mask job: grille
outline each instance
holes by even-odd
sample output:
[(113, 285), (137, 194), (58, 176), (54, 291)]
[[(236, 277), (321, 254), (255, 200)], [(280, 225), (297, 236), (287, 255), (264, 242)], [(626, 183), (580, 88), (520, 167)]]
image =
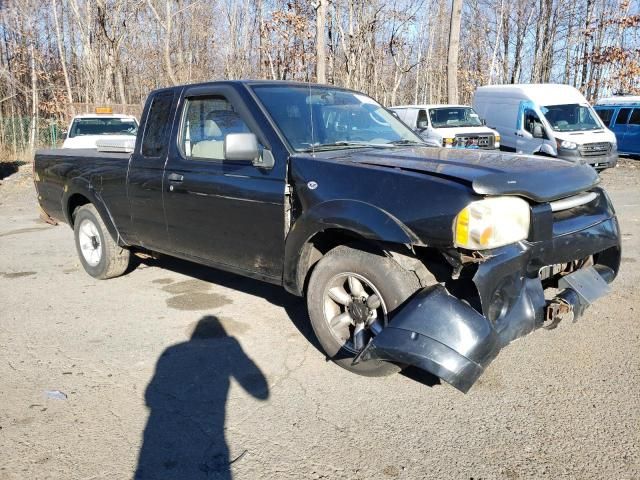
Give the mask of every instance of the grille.
[(608, 142), (600, 142), (596, 143), (589, 143), (582, 145), (579, 149), (582, 156), (600, 156), (608, 154), (611, 148), (611, 144)]
[(470, 136), (460, 135), (455, 136), (455, 142), (453, 146), (461, 147), (466, 148), (494, 148), (495, 140), (493, 135)]

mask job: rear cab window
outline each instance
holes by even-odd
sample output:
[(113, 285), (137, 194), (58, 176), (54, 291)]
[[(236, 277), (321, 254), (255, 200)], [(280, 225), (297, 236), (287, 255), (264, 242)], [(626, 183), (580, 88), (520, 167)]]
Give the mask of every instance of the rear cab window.
[(168, 136), (171, 130), (170, 117), (173, 101), (173, 92), (163, 92), (155, 95), (153, 99), (146, 119), (144, 136), (142, 142), (142, 155), (145, 157), (161, 157), (166, 154), (168, 143)]

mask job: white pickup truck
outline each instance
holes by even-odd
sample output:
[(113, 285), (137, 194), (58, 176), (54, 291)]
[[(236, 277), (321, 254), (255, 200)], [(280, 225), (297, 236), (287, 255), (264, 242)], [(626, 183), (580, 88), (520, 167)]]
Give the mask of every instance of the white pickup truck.
[(138, 122), (136, 118), (129, 115), (113, 114), (109, 108), (97, 108), (95, 114), (83, 114), (74, 116), (68, 128), (62, 148), (79, 149), (90, 149), (97, 148), (97, 142), (103, 143), (115, 141), (120, 143), (129, 140), (135, 140), (138, 128)]
[(462, 105), (409, 105), (405, 106), (394, 106), (389, 109), (424, 139), (430, 145), (449, 148), (500, 149), (500, 136), (498, 132), (485, 126), (483, 121), (471, 107)]

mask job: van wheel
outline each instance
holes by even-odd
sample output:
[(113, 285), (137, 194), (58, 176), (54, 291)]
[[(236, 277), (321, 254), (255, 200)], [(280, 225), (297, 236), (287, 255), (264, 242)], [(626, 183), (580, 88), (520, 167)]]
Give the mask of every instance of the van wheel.
[(129, 250), (121, 247), (114, 241), (97, 211), (93, 205), (87, 204), (76, 209), (74, 216), (74, 232), (76, 248), (81, 262), (86, 272), (94, 278), (105, 279), (121, 276), (126, 270), (129, 264), (130, 256)]
[(327, 253), (316, 265), (309, 281), (307, 292), (307, 305), (312, 327), (320, 343), (328, 357), (340, 366), (350, 371), (367, 376), (383, 376), (398, 372), (403, 367), (387, 362), (373, 360), (362, 362), (354, 366), (352, 362), (355, 357), (373, 337), (386, 327), (390, 314), (421, 287), (415, 273), (402, 269), (393, 259), (345, 246), (339, 246)]

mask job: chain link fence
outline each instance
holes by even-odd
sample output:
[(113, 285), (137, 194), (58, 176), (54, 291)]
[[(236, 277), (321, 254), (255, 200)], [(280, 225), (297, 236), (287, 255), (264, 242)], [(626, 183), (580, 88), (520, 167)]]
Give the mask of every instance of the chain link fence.
[(4, 151), (20, 152), (30, 148), (32, 135), (34, 136), (35, 142), (34, 148), (53, 148), (59, 146), (63, 140), (63, 133), (66, 126), (63, 121), (56, 119), (46, 119), (40, 118), (36, 120), (35, 125), (32, 122), (32, 117), (24, 116), (0, 117), (0, 145)]

